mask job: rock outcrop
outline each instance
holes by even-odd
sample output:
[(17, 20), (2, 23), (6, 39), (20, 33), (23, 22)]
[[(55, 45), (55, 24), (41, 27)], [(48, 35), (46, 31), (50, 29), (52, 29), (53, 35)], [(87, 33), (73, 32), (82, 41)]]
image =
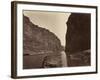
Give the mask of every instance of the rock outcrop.
[[(68, 27), (66, 35), (66, 46), (65, 51), (68, 57), (68, 66), (81, 66), (90, 65), (90, 55), (91, 39), (91, 30), (90, 32), (91, 28), (91, 16), (92, 15), (88, 14), (83, 13), (85, 14), (79, 13), (72, 13), (69, 18), (67, 24)], [(88, 52), (85, 51), (89, 50), (88, 51)]]
[[(23, 49), (24, 57), (24, 61), (23, 59), (24, 63), (24, 68), (38, 68), (42, 66), (42, 64), (41, 66), (44, 57), (47, 56), (51, 55), (55, 55), (55, 59), (57, 56), (58, 55), (60, 55), (60, 53), (62, 50), (63, 49), (61, 45), (60, 41), (56, 35), (48, 30), (44, 28), (42, 28), (37, 25), (36, 25), (30, 21), (28, 17), (24, 16), (23, 17), (23, 45), (24, 51)], [(35, 60), (34, 55), (36, 56), (37, 54), (37, 65), (35, 61), (36, 61), (36, 58)], [(30, 55), (31, 55), (30, 58), (28, 57), (27, 56)], [(38, 55), (41, 55), (40, 58)], [(32, 61), (32, 57), (33, 59), (33, 63)], [(40, 63), (38, 63), (39, 62), (40, 60)], [(26, 54), (26, 57), (25, 56)], [(33, 54), (33, 57), (32, 56)]]
[[(28, 17), (24, 16), (24, 20), (23, 18), (24, 22), (23, 25), (24, 23), (24, 33), (23, 31), (24, 35), (24, 50), (28, 50), (33, 51), (33, 53), (28, 52), (30, 53), (28, 54), (34, 54), (34, 52), (38, 52), (44, 51), (51, 52), (49, 51), (53, 52), (51, 51), (56, 52), (58, 52), (62, 50), (62, 47), (60, 41), (55, 34), (44, 28), (39, 27), (39, 26), (34, 24), (31, 22), (30, 21)], [(25, 51), (24, 54), (26, 53)]]

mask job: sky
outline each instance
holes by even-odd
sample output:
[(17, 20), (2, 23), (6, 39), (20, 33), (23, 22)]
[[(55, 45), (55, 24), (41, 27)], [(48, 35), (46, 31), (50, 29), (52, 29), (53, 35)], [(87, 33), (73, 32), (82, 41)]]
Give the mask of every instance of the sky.
[(57, 12), (53, 12), (39, 11), (30, 11), (24, 10), (23, 13), (25, 16), (29, 17), (29, 18), (31, 21), (32, 22), (36, 25), (38, 25), (40, 27), (46, 28), (47, 29), (54, 33), (60, 40), (62, 45), (65, 46), (66, 41), (65, 38), (67, 30), (67, 27), (66, 22), (67, 22), (70, 15), (70, 13)]

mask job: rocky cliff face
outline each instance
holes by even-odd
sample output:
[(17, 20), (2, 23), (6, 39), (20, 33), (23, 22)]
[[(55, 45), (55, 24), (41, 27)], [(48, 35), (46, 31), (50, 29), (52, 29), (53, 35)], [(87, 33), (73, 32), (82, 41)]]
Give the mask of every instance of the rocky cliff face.
[(83, 13), (80, 14), (76, 13), (72, 13), (68, 20), (67, 24), (68, 26), (68, 28), (66, 36), (66, 51), (69, 52), (77, 52), (82, 51), (88, 49), (90, 49), (90, 40), (91, 36), (90, 38), (91, 34), (90, 29), (91, 29), (90, 26), (91, 22), (90, 24), (90, 14), (81, 14)]
[(55, 34), (44, 28), (39, 27), (39, 26), (34, 24), (30, 21), (28, 17), (24, 16), (23, 17), (23, 45), (24, 51), (23, 49), (24, 57), (24, 61), (23, 59), (24, 63), (24, 68), (41, 68), (43, 65), (42, 66), (43, 58), (47, 56), (54, 55), (55, 57), (55, 59), (56, 57), (59, 62), (60, 58), (57, 58), (57, 56), (61, 56), (60, 52), (62, 51), (62, 47), (60, 41)]
[[(91, 28), (89, 27), (91, 27), (90, 23), (91, 24), (90, 20), (91, 22), (91, 18), (90, 16), (92, 15), (88, 14), (76, 13), (72, 13), (69, 18), (67, 24), (68, 27), (66, 35), (66, 46), (65, 50), (68, 57), (68, 65), (71, 66), (81, 66), (90, 65), (90, 50), (91, 42), (90, 44), (91, 40), (90, 40), (91, 38), (91, 30), (90, 32)], [(88, 52), (85, 51), (89, 50), (88, 51)]]
[[(28, 17), (24, 16), (24, 24), (23, 22), (24, 26), (24, 31), (23, 29), (24, 33), (23, 31), (24, 35), (24, 52), (25, 50), (24, 54), (27, 54), (25, 53), (29, 54), (34, 54), (34, 52), (40, 52), (44, 51), (47, 52), (45, 51), (49, 52), (53, 52), (51, 51), (56, 52), (58, 52), (62, 50), (62, 47), (60, 41), (55, 34), (44, 28), (39, 27), (39, 26), (34, 24), (30, 21)], [(29, 53), (27, 53), (26, 49), (27, 50), (29, 50)]]

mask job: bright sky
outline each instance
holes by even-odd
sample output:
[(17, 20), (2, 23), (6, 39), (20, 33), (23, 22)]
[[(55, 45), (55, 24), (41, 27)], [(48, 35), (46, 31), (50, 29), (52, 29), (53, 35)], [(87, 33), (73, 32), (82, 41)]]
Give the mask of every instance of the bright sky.
[(66, 23), (70, 14), (70, 13), (55, 12), (45, 12), (41, 11), (43, 12), (37, 11), (23, 11), (24, 15), (28, 16), (30, 18), (31, 22), (35, 23), (33, 24), (40, 26), (38, 27), (42, 27), (48, 29), (56, 35), (60, 40), (62, 45), (65, 46), (65, 39), (67, 28), (67, 27)]

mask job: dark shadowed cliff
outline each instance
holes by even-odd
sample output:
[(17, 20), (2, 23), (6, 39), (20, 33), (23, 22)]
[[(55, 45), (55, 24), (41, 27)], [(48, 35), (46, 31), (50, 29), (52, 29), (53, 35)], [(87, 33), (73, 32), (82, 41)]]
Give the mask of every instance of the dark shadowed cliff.
[(68, 66), (83, 66), (90, 65), (90, 50), (91, 46), (90, 48), (91, 44), (91, 30), (90, 32), (91, 28), (91, 15), (89, 14), (76, 13), (72, 13), (69, 18), (67, 24), (68, 27), (66, 35), (66, 46), (65, 50), (68, 57)]
[(82, 51), (88, 49), (90, 49), (90, 41), (91, 35), (90, 28), (91, 30), (90, 25), (91, 23), (90, 22), (91, 18), (90, 20), (91, 17), (90, 16), (92, 15), (88, 14), (76, 13), (72, 13), (68, 20), (67, 25), (68, 27), (66, 37), (66, 51), (69, 52), (77, 52)]

